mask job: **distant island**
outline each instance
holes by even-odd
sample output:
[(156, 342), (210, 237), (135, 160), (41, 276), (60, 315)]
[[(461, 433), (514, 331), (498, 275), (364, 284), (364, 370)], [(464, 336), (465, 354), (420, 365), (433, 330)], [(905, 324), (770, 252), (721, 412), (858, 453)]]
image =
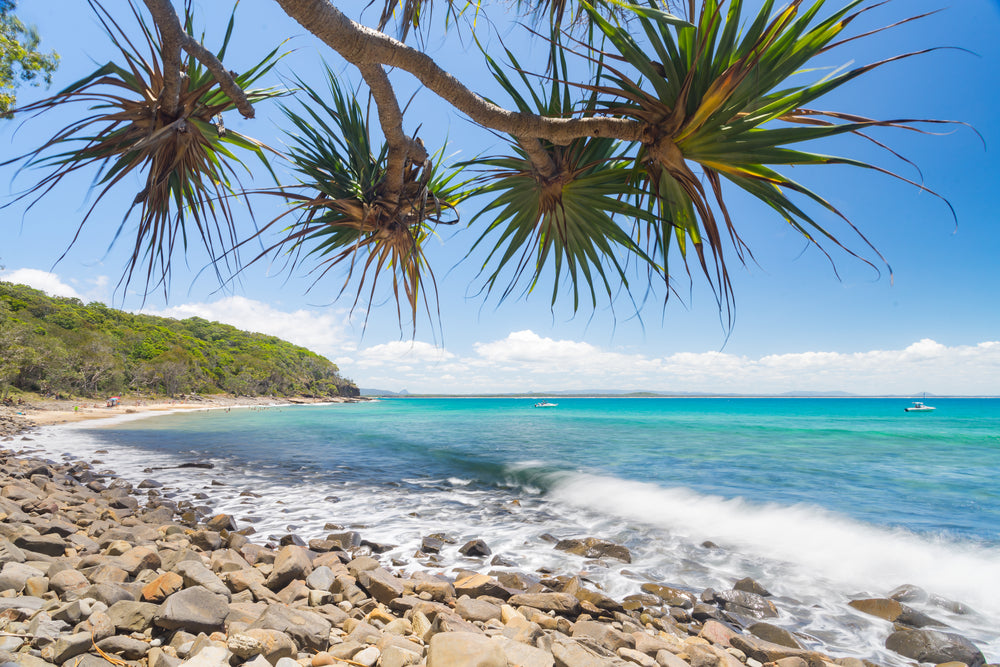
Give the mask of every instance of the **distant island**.
[(196, 317), (183, 320), (129, 313), (95, 302), (86, 304), (75, 298), (52, 297), (26, 286), (0, 281), (0, 399), (24, 393), (48, 397), (76, 396), (101, 397), (124, 393), (163, 396), (224, 393), (239, 396), (358, 397), (357, 385), (341, 376), (337, 366), (324, 357), (273, 336), (239, 330), (234, 327)]

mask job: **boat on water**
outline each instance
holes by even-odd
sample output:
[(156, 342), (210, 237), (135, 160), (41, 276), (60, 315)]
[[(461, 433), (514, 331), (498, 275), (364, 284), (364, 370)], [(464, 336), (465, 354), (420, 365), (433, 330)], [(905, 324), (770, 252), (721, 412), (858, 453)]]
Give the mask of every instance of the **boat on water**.
[(904, 408), (904, 412), (928, 412), (933, 411), (937, 408), (925, 405), (923, 402), (915, 401), (911, 407)]
[(533, 405), (536, 408), (542, 408), (557, 407), (558, 404), (553, 403), (544, 401), (543, 402), (539, 402)]

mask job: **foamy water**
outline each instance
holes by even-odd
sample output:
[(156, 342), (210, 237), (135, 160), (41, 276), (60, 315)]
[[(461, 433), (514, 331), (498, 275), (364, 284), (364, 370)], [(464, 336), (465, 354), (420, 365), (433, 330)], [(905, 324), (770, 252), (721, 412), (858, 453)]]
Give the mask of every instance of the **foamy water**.
[[(958, 616), (939, 600), (913, 606), (973, 640), (992, 663), (1000, 659), (1000, 548), (995, 540), (942, 530), (920, 532), (889, 523), (879, 526), (809, 502), (775, 502), (709, 493), (665, 480), (645, 481), (559, 464), (550, 442), (536, 452), (523, 446), (490, 450), (495, 431), (480, 449), (504, 452), (480, 460), (470, 455), (456, 456), (435, 439), (448, 417), (435, 416), (436, 425), (421, 442), (421, 424), (369, 422), (383, 408), (371, 405), (346, 411), (331, 407), (333, 418), (363, 422), (380, 437), (358, 448), (311, 448), (286, 430), (269, 448), (254, 448), (241, 430), (237, 444), (220, 448), (214, 439), (237, 424), (220, 415), (200, 417), (195, 428), (178, 427), (193, 415), (182, 415), (131, 425), (113, 433), (99, 424), (48, 427), (23, 444), (56, 459), (68, 457), (90, 461), (133, 482), (152, 477), (165, 484), (162, 493), (209, 506), (254, 526), (261, 542), (292, 532), (306, 539), (325, 536), (327, 523), (358, 531), (368, 540), (395, 546), (383, 556), (408, 562), (408, 568), (502, 570), (456, 552), (465, 541), (479, 537), (520, 571), (550, 570), (582, 574), (617, 598), (639, 591), (642, 582), (654, 581), (699, 592), (705, 588), (728, 589), (736, 579), (751, 575), (773, 592), (781, 617), (772, 622), (798, 632), (806, 643), (834, 654), (870, 658), (890, 666), (910, 662), (882, 647), (892, 625), (854, 610), (845, 604), (853, 597), (880, 597), (902, 584), (919, 585), (934, 596), (968, 605), (977, 612)], [(597, 536), (629, 547), (633, 563), (595, 563), (555, 550), (544, 535), (559, 538)], [(413, 557), (424, 535), (444, 533), (454, 540), (437, 563), (418, 563)], [(408, 434), (390, 450), (359, 456), (402, 433)], [(536, 438), (538, 423), (517, 426), (517, 438)], [(179, 463), (212, 462), (214, 469), (177, 469)], [(579, 424), (556, 432), (574, 434)], [(708, 539), (720, 548), (701, 546)], [(239, 495), (248, 490), (260, 497)]]

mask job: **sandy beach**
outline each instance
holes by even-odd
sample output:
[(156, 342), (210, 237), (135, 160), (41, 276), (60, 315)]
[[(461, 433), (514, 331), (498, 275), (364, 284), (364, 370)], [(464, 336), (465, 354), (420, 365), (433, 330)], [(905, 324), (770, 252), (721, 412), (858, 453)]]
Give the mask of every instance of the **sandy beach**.
[(113, 407), (108, 407), (105, 401), (94, 399), (58, 400), (54, 399), (34, 400), (26, 402), (22, 405), (0, 406), (0, 436), (8, 436), (32, 427), (114, 418), (124, 415), (230, 408), (337, 402), (352, 402), (360, 399), (333, 397), (316, 398), (308, 397), (237, 397), (222, 395), (190, 396), (173, 399), (150, 399), (123, 397), (120, 403)]

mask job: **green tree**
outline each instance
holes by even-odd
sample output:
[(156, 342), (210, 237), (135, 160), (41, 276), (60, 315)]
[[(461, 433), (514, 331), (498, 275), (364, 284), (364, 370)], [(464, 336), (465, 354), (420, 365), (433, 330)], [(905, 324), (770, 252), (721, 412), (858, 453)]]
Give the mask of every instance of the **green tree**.
[[(272, 162), (259, 143), (224, 129), (219, 117), (234, 110), (253, 118), (257, 105), (281, 94), (274, 88), (249, 88), (274, 65), (277, 51), (264, 54), (259, 64), (235, 75), (224, 64), (234, 18), (214, 51), (203, 45), (187, 2), (181, 17), (170, 0), (143, 0), (147, 15), (134, 30), (94, 3), (121, 56), (60, 93), (25, 108), (30, 113), (77, 102), (106, 102), (106, 109), (75, 123), (27, 157), (29, 164), (50, 168), (35, 189), (41, 194), (78, 168), (98, 170), (99, 198), (141, 174), (146, 183), (131, 208), (138, 229), (127, 279), (140, 267), (148, 289), (167, 280), (176, 239), (200, 238), (221, 276), (240, 266), (237, 250), (270, 234), (258, 259), (288, 252), (291, 266), (341, 274), (339, 291), (372, 307), (379, 282), (392, 286), (402, 322), (423, 308), (432, 317), (436, 284), (422, 247), (437, 226), (457, 222), (457, 206), (471, 197), (487, 259), (481, 268), (486, 288), (504, 298), (552, 279), (551, 299), (571, 288), (574, 307), (625, 292), (643, 294), (651, 281), (664, 281), (669, 296), (675, 278), (699, 270), (716, 292), (721, 309), (730, 311), (733, 299), (726, 260), (751, 257), (731, 195), (744, 192), (774, 210), (775, 218), (824, 251), (862, 252), (870, 264), (882, 257), (827, 199), (789, 177), (789, 167), (844, 165), (894, 175), (888, 168), (851, 157), (815, 153), (817, 144), (845, 134), (865, 137), (895, 155), (873, 129), (919, 130), (934, 121), (873, 119), (853, 110), (825, 111), (828, 98), (842, 86), (887, 64), (932, 51), (928, 48), (857, 66), (850, 51), (858, 39), (875, 39), (881, 30), (853, 30), (858, 17), (888, 5), (877, 0), (754, 2), (739, 0), (519, 0), (512, 5), (532, 21), (527, 37), (548, 45), (548, 59), (528, 64), (501, 48), (480, 54), (484, 76), (494, 78), (505, 99), (489, 100), (451, 73), (422, 47), (435, 30), (461, 30), (471, 46), (485, 44), (500, 20), (508, 21), (512, 3), (465, 0), (389, 0), (355, 3), (320, 0), (275, 0), (282, 10), (349, 65), (341, 75), (327, 69), (326, 81), (295, 81), (298, 101), (283, 103), (294, 182), (263, 193), (287, 200), (289, 212), (260, 231), (241, 229), (229, 208), (232, 194), (242, 194), (229, 177), (248, 155)], [(410, 76), (491, 134), (507, 140), (499, 154), (446, 166), (442, 149), (428, 150), (418, 135), (423, 119), (406, 117), (393, 81)], [(846, 223), (838, 229), (820, 221), (831, 212)], [(889, 17), (889, 27), (923, 17)]]
[(16, 103), (16, 90), (22, 82), (34, 85), (51, 83), (51, 77), (58, 65), (59, 57), (54, 51), (47, 54), (39, 52), (40, 38), (35, 28), (31, 26), (26, 26), (15, 16), (16, 4), (15, 0), (0, 0), (0, 118), (9, 117), (9, 113)]

